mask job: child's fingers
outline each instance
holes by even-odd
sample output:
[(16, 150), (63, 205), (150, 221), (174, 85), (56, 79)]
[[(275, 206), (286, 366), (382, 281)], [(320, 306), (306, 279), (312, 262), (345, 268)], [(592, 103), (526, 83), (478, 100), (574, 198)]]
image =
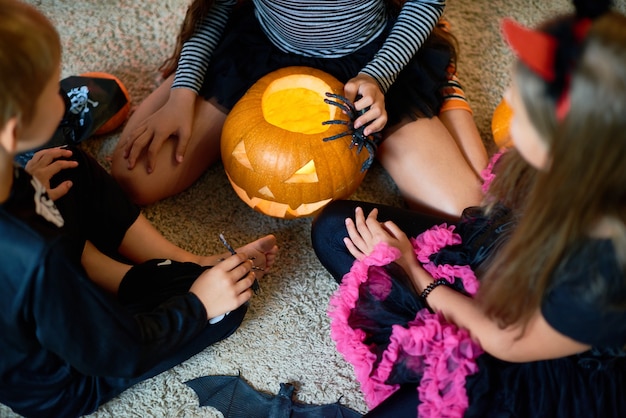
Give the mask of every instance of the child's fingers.
[(63, 182), (56, 187), (47, 191), (47, 193), (49, 197), (52, 201), (55, 201), (62, 197), (68, 193), (73, 184), (72, 182), (68, 180)]
[(243, 264), (248, 259), (246, 255), (242, 253), (237, 253), (226, 258), (216, 266), (221, 268), (225, 271), (232, 271)]
[(405, 237), (406, 236), (405, 232), (400, 229), (393, 221), (387, 221), (383, 223), (384, 228), (395, 238), (397, 239), (401, 239)]
[(361, 235), (356, 226), (353, 220), (349, 218), (345, 219), (346, 229), (348, 233), (348, 238), (352, 244), (356, 246), (361, 249), (365, 248), (367, 244)]
[(124, 148), (124, 156), (127, 160), (129, 169), (134, 168), (138, 158), (143, 151), (150, 142), (152, 137), (152, 133), (148, 131), (147, 127), (142, 125), (137, 128), (133, 132), (132, 137), (128, 139), (128, 141)]
[[(354, 222), (359, 233), (365, 241), (369, 241), (372, 235), (370, 229), (367, 224), (366, 221), (363, 210), (360, 206), (355, 209), (355, 218)], [(374, 214), (375, 219), (376, 214)], [(371, 216), (371, 214), (367, 217)], [(375, 211), (376, 209), (372, 210)]]
[(370, 212), (367, 217), (367, 219), (373, 219), (371, 220), (377, 221), (378, 212), (378, 208), (373, 208)]
[(246, 275), (236, 281), (234, 288), (237, 295), (242, 295), (240, 294), (246, 293), (246, 291), (250, 289), (253, 284), (256, 277), (255, 273), (253, 271), (249, 271)]
[(55, 147), (41, 150), (36, 152), (30, 160), (26, 163), (25, 170), (31, 174), (31, 170), (35, 169), (38, 167), (50, 165), (51, 163), (60, 158), (68, 158), (72, 155), (72, 151), (66, 148), (62, 147)]
[(252, 298), (253, 294), (253, 291), (249, 286), (245, 291), (239, 294), (236, 299), (236, 304), (237, 302), (236, 308), (237, 308), (247, 302)]
[(365, 254), (357, 248), (354, 244), (351, 239), (346, 237), (343, 241), (346, 246), (346, 247), (350, 253), (355, 259), (360, 260), (365, 257)]
[(370, 213), (365, 221), (365, 225), (366, 224), (368, 229), (372, 232), (372, 235), (374, 235), (374, 232), (379, 232), (383, 229), (380, 222), (379, 222), (377, 218), (378, 214), (378, 209), (374, 208)]
[(366, 221), (368, 227), (371, 232), (372, 236), (372, 240), (377, 242), (384, 241), (390, 243), (390, 238), (397, 238), (395, 234), (392, 234), (390, 230), (386, 227), (386, 223), (379, 222), (377, 218), (377, 210), (375, 213), (371, 214), (368, 217)]
[(231, 270), (230, 270), (229, 274), (234, 283), (236, 283), (244, 278), (251, 272), (252, 268), (253, 262), (250, 260), (245, 259), (243, 262)]
[(147, 166), (149, 174), (155, 170), (158, 157), (163, 145), (168, 138), (170, 134), (165, 135), (160, 132), (154, 131), (149, 141), (149, 145), (147, 145)]
[(176, 161), (179, 163), (182, 163), (184, 156), (186, 152), (190, 137), (190, 133), (182, 133), (178, 135), (178, 140), (175, 153), (176, 157)]
[(67, 157), (72, 155), (72, 151), (65, 146), (57, 146), (59, 147), (48, 148), (37, 151), (32, 158), (38, 159), (36, 158), (43, 159), (49, 159), (49, 161), (59, 158)]
[(348, 81), (344, 86), (344, 95), (349, 101), (354, 102), (355, 99), (357, 95), (359, 87), (357, 83), (350, 81)]
[(78, 166), (78, 162), (70, 160), (63, 160), (49, 161), (45, 158), (33, 163), (29, 166), (25, 167), (26, 171), (33, 176), (38, 178), (42, 183), (47, 184), (52, 177), (65, 169), (70, 169)]
[(78, 166), (78, 162), (70, 160), (57, 160), (49, 164), (46, 168), (46, 173), (50, 174), (50, 178), (62, 171), (62, 170), (74, 168)]
[(124, 157), (128, 158), (131, 150), (136, 139), (142, 135), (147, 129), (147, 126), (144, 120), (144, 122), (135, 127), (131, 132), (123, 133), (120, 140), (120, 144), (124, 151)]

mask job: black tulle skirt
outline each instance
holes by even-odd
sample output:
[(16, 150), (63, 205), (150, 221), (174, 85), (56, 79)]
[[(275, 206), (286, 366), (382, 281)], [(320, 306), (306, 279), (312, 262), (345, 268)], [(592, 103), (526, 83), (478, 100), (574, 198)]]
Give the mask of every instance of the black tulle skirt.
[[(557, 359), (522, 363), (512, 363), (499, 360), (471, 345), (468, 336), (433, 315), (415, 292), (406, 274), (393, 261), (395, 256), (389, 252), (375, 251), (369, 258), (355, 263), (331, 301), (331, 334), (344, 358), (353, 365), (367, 403), (372, 409), (367, 417), (409, 417), (420, 416), (427, 417), (518, 418), (626, 417), (626, 356), (622, 350), (604, 351), (594, 349), (581, 354)], [(463, 266), (475, 271), (489, 261), (488, 254), (504, 243), (516, 222), (507, 208), (496, 207), (489, 218), (478, 208), (467, 209), (460, 224), (453, 228), (436, 227), (422, 234), (413, 242), (418, 258), (431, 273), (447, 266)], [(476, 290), (468, 288), (471, 281), (462, 280), (461, 269), (454, 271), (451, 286), (463, 293), (472, 294)]]
[[(387, 28), (379, 37), (348, 56), (337, 58), (321, 58), (307, 57), (291, 53), (285, 53), (274, 46), (264, 33), (253, 13), (253, 7), (250, 1), (236, 10), (231, 17), (218, 47), (214, 52), (200, 94), (220, 106), (226, 111), (230, 110), (252, 85), (263, 76), (275, 70), (291, 66), (306, 66), (326, 71), (344, 83), (355, 76), (371, 60), (382, 45), (391, 29), (393, 22), (389, 23)], [(415, 119), (419, 117), (431, 117), (437, 114), (443, 102), (442, 89), (446, 86), (449, 76), (448, 72), (452, 54), (451, 45), (436, 42), (430, 37), (402, 72), (386, 94), (386, 104), (390, 126), (405, 116)]]

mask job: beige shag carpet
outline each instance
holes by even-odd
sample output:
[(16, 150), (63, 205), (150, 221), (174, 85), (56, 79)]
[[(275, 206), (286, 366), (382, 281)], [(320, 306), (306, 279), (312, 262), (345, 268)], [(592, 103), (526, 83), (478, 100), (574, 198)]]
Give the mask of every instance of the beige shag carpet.
[[(168, 238), (186, 249), (200, 253), (223, 252), (217, 233), (224, 231), (236, 246), (268, 233), (276, 234), (280, 252), (272, 273), (263, 279), (261, 293), (252, 300), (247, 316), (239, 330), (228, 339), (210, 347), (172, 370), (137, 385), (103, 406), (91, 416), (95, 418), (116, 417), (221, 417), (220, 413), (210, 407), (199, 407), (195, 393), (183, 383), (198, 376), (240, 373), (254, 388), (276, 394), (281, 382), (298, 382), (297, 401), (322, 404), (338, 401), (363, 413), (366, 408), (352, 369), (337, 353), (329, 334), (329, 321), (326, 315), (327, 301), (336, 289), (336, 284), (318, 261), (310, 245), (311, 219), (281, 220), (259, 214), (240, 201), (229, 185), (220, 163), (209, 170), (192, 188), (177, 196), (145, 208), (144, 213)], [(120, 78), (129, 90), (135, 105), (150, 93), (159, 83), (157, 68), (170, 53), (188, 0), (29, 0), (57, 25), (64, 47), (62, 77), (93, 71), (109, 72)], [(449, 0), (446, 14), (460, 43), (459, 75), (474, 111), (476, 123), (487, 144), (491, 144), (491, 116), (508, 83), (511, 56), (500, 37), (498, 26), (501, 17), (511, 16), (525, 24), (532, 25), (556, 13), (572, 10), (567, 0)], [(404, 205), (395, 186), (381, 167), (374, 165), (353, 198), (395, 205)], [(91, 139), (83, 145), (108, 168), (107, 158), (119, 136), (119, 131), (110, 135)], [(8, 407), (0, 405), (0, 417), (15, 417)], [(618, 9), (626, 10), (626, 0), (619, 0)]]

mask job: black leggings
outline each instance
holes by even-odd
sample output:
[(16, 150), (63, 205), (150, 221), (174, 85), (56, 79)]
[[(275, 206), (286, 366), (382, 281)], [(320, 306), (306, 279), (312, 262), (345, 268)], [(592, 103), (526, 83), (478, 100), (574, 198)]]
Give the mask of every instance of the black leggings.
[(451, 223), (450, 219), (424, 214), (406, 209), (360, 201), (344, 200), (333, 201), (326, 206), (313, 222), (311, 236), (313, 248), (322, 265), (330, 272), (337, 282), (341, 282), (342, 278), (350, 269), (355, 259), (347, 249), (343, 241), (348, 235), (345, 225), (345, 218), (354, 218), (355, 208), (360, 207), (364, 210), (365, 216), (374, 208), (378, 208), (379, 213), (378, 218), (381, 222), (391, 220), (410, 237), (414, 237), (433, 226), (445, 223)]
[[(424, 214), (406, 209), (360, 201), (341, 200), (333, 202), (326, 206), (313, 222), (311, 234), (313, 247), (317, 256), (325, 268), (330, 272), (337, 282), (341, 282), (342, 278), (350, 269), (355, 259), (349, 252), (342, 239), (348, 236), (344, 220), (349, 217), (354, 218), (355, 209), (361, 206), (366, 216), (373, 208), (378, 208), (379, 213), (378, 218), (381, 222), (390, 220), (397, 224), (409, 237), (414, 237), (433, 226), (452, 221), (448, 219)], [(417, 409), (419, 402), (415, 383), (400, 386), (400, 389), (368, 413), (364, 417), (410, 417), (417, 416)]]
[(137, 219), (140, 214), (140, 208), (134, 205), (115, 181), (95, 159), (83, 150), (74, 146), (68, 146), (73, 154), (69, 159), (78, 162), (78, 166), (74, 168), (63, 170), (51, 179), (51, 187), (55, 187), (64, 181), (68, 180), (72, 181), (72, 187), (67, 194), (54, 202), (65, 220), (65, 231), (75, 237), (78, 242), (90, 241), (103, 253), (113, 258), (119, 258), (118, 249), (127, 231)]

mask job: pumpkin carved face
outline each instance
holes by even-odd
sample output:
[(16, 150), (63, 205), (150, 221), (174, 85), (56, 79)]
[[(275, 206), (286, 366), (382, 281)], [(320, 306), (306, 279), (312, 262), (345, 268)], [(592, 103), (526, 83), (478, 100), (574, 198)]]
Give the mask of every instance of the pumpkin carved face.
[(267, 215), (280, 218), (295, 218), (313, 215), (332, 200), (347, 197), (357, 189), (366, 174), (360, 169), (367, 156), (365, 152), (358, 154), (350, 147), (351, 137), (347, 136), (333, 141), (324, 142), (323, 138), (338, 134), (346, 130), (346, 126), (339, 124), (323, 125), (324, 120), (349, 120), (338, 107), (324, 102), (326, 92), (343, 94), (343, 84), (325, 72), (307, 67), (288, 67), (273, 72), (265, 76), (252, 86), (233, 108), (226, 119), (222, 132), (221, 143), (221, 154), (224, 167), (233, 188), (240, 198), (252, 208)]

